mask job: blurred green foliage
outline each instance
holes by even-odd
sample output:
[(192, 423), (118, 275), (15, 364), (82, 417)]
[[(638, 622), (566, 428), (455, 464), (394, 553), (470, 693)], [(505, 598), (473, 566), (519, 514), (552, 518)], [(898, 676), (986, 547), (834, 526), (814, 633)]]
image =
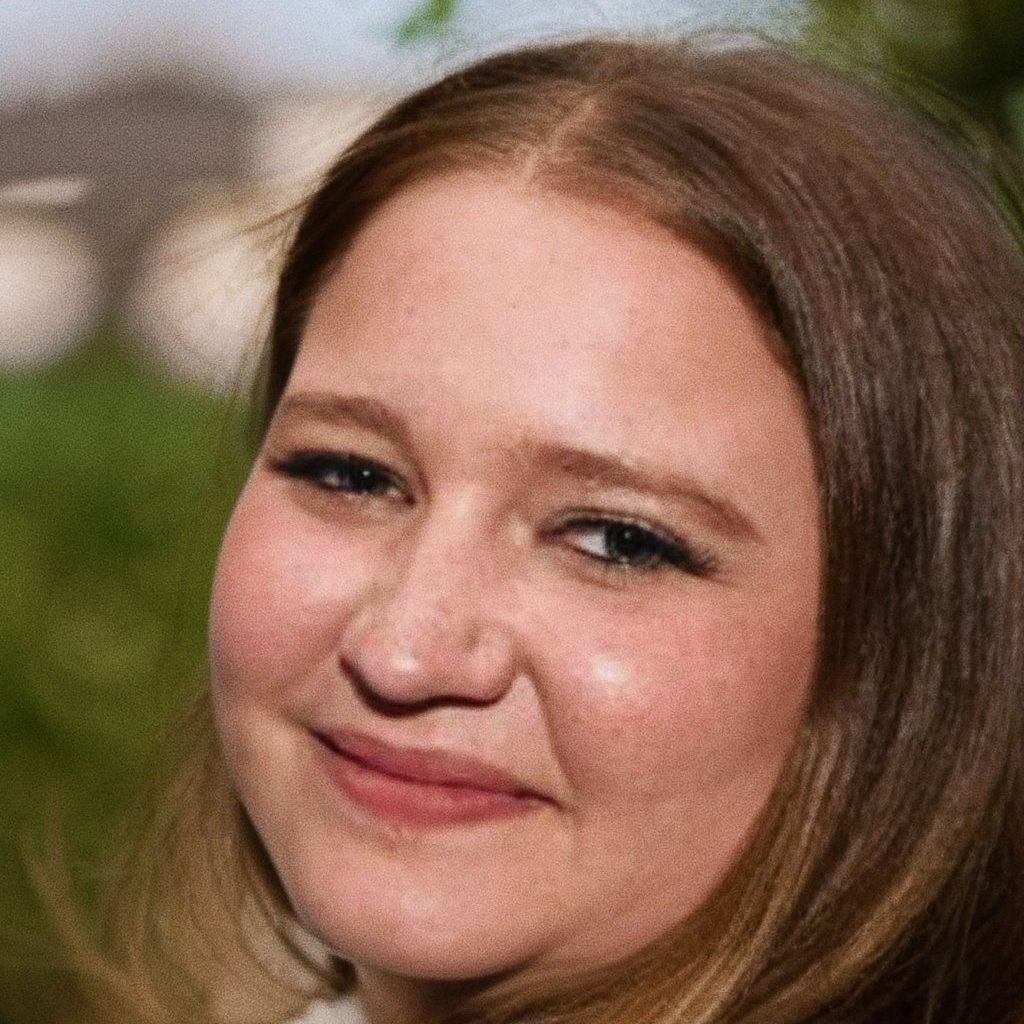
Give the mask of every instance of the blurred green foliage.
[(1024, 150), (1024, 4), (1021, 0), (809, 0), (805, 35), (812, 48), (828, 60), (869, 72), (903, 101), (931, 116), (988, 171), (1014, 224), (1024, 240), (1024, 195), (1021, 187)]
[(397, 38), (400, 43), (407, 44), (441, 33), (454, 17), (457, 8), (458, 0), (424, 0), (397, 28)]
[(828, 45), (842, 40), (867, 57), (878, 60), (895, 69), (914, 72), (948, 88), (968, 102), (978, 114), (996, 126), (1005, 124), (1007, 99), (1024, 84), (1024, 10), (1019, 0), (816, 0), (810, 6), (812, 32)]
[(53, 971), (52, 948), (26, 872), (26, 852), (39, 853), (53, 823), (61, 822), (77, 880), (87, 896), (119, 833), (117, 825), (151, 767), (156, 736), (184, 695), (203, 676), (206, 592), (219, 535), (243, 472), (242, 419), (228, 402), (170, 383), (140, 363), (113, 331), (104, 331), (64, 362), (27, 375), (0, 377), (0, 550), (5, 553), (0, 585), (3, 698), (0, 702), (0, 774), (4, 779), (0, 847), (0, 1020), (51, 1020), (45, 980)]

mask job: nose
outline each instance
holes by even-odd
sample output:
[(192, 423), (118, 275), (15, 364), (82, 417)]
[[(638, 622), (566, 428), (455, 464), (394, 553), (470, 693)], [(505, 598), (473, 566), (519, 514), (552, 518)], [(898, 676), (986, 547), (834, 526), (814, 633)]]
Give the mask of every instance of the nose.
[(439, 514), (408, 526), (395, 550), (381, 557), (379, 569), (343, 627), (339, 653), (341, 668), (369, 703), (393, 714), (446, 702), (486, 704), (495, 702), (507, 691), (517, 671), (517, 647), (502, 590), (507, 581), (497, 543), (457, 515), (447, 517)]

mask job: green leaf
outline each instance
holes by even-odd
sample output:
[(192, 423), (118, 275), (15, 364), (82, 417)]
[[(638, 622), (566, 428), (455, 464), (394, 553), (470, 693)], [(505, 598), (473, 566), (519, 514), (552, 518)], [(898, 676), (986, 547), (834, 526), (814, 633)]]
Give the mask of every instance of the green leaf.
[(458, 0), (424, 0), (416, 10), (399, 25), (396, 35), (399, 43), (406, 45), (441, 33), (454, 16)]

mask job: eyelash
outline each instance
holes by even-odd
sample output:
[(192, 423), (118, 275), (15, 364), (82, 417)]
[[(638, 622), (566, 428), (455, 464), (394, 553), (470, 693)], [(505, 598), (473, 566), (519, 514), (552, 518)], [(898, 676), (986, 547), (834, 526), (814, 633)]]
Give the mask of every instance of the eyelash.
[[(400, 493), (405, 503), (410, 503), (410, 498), (383, 464), (358, 455), (302, 450), (270, 462), (271, 468), (279, 473), (326, 491), (352, 497), (383, 497), (385, 489), (392, 489)], [(360, 481), (366, 486), (362, 489), (356, 481)], [(385, 484), (384, 490), (374, 485)], [(336, 482), (330, 482), (329, 477), (333, 477)]]
[[(625, 573), (651, 573), (663, 568), (673, 568), (700, 578), (712, 576), (717, 570), (717, 559), (709, 552), (700, 550), (665, 530), (635, 519), (581, 512), (556, 530), (554, 536), (597, 530), (604, 531), (606, 543), (617, 534), (619, 544), (639, 546), (639, 561), (631, 561), (628, 555), (606, 557), (575, 548), (577, 552), (592, 561), (598, 570), (610, 576), (620, 576)], [(302, 449), (269, 463), (274, 471), (322, 490), (353, 499), (361, 497), (387, 498), (392, 491), (406, 504), (411, 504), (412, 498), (388, 469), (374, 460), (350, 453), (334, 453)]]
[(598, 568), (612, 575), (628, 572), (650, 573), (662, 568), (673, 568), (700, 578), (705, 578), (714, 574), (718, 564), (709, 552), (702, 551), (668, 532), (637, 520), (589, 513), (569, 520), (557, 531), (557, 535), (597, 530), (604, 532), (605, 546), (616, 536), (619, 544), (634, 545), (640, 547), (640, 561), (631, 561), (628, 555), (606, 557), (575, 549), (595, 562)]

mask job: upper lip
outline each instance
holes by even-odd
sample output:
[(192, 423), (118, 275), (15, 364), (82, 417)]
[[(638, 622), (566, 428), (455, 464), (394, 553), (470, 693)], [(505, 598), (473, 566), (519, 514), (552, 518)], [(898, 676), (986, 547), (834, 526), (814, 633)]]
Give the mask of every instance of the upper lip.
[(387, 775), (410, 781), (437, 785), (466, 787), (487, 791), (548, 800), (552, 799), (509, 772), (469, 755), (445, 750), (396, 746), (359, 732), (343, 729), (313, 730), (317, 738), (337, 753)]

